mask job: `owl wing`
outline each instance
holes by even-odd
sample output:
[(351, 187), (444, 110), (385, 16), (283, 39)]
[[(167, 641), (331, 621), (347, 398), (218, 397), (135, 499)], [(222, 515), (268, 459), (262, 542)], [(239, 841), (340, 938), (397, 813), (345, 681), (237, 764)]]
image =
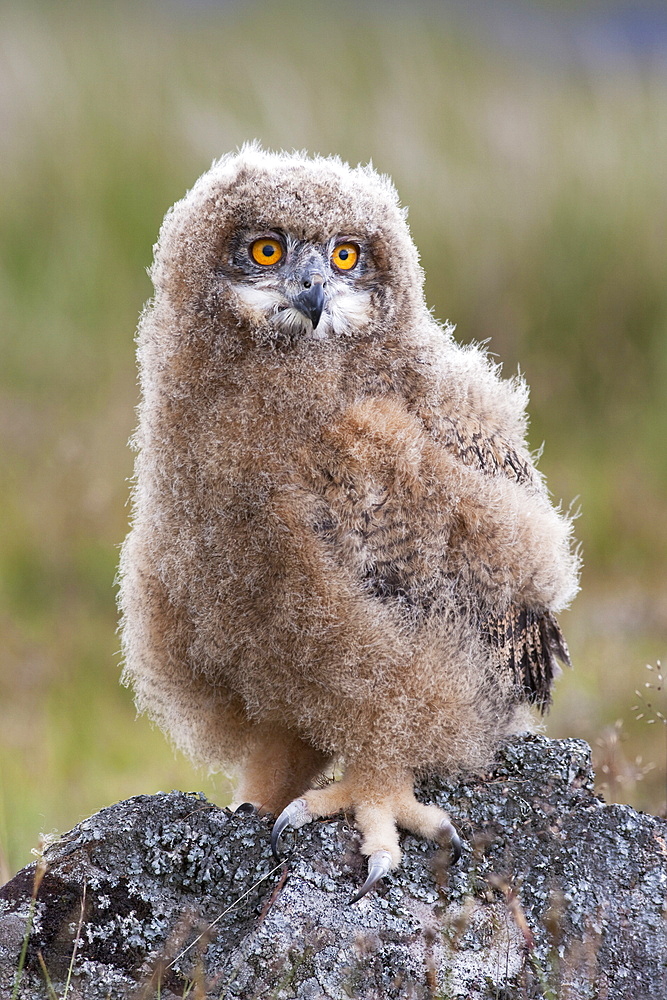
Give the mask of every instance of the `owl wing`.
[(553, 679), (560, 671), (556, 658), (569, 665), (570, 661), (568, 648), (556, 619), (549, 611), (539, 611), (515, 605), (510, 607), (505, 615), (491, 617), (480, 623), (482, 634), (491, 647), (493, 656), (500, 669), (513, 674), (522, 699), (536, 705), (543, 713), (551, 702), (550, 692)]
[[(569, 650), (556, 619), (549, 610), (512, 605), (505, 614), (487, 617), (479, 621), (481, 634), (489, 643), (493, 657), (500, 670), (512, 672), (522, 699), (536, 705), (544, 713), (551, 701), (550, 691), (553, 679), (561, 672), (556, 659), (570, 666)], [(437, 426), (431, 428), (440, 444), (466, 465), (476, 468), (490, 475), (506, 477), (521, 484), (528, 484), (540, 490), (544, 488), (526, 450), (513, 444), (499, 431), (485, 431), (481, 426), (457, 421), (452, 416), (437, 415)]]
[(483, 427), (480, 422), (459, 421), (452, 417), (439, 414), (424, 421), (427, 427), (440, 444), (457, 458), (465, 465), (476, 468), (491, 475), (503, 475), (519, 483), (530, 483), (536, 486), (540, 481), (527, 452), (519, 448), (504, 437), (500, 431), (491, 431)]
[[(442, 530), (442, 513), (436, 491), (414, 492), (409, 470), (404, 474), (412, 485), (405, 485), (400, 461), (395, 464), (396, 479), (387, 478), (386, 469), (393, 466), (392, 457), (410, 453), (409, 443), (415, 441), (415, 416), (391, 399), (371, 400), (350, 409), (340, 427), (325, 433), (335, 459), (323, 465), (320, 493), (326, 498), (328, 513), (320, 519), (314, 529), (335, 554), (336, 560), (360, 578), (367, 593), (382, 601), (398, 602), (410, 616), (438, 614), (447, 604), (448, 580), (456, 591), (458, 571), (453, 562), (448, 570), (449, 538)], [(471, 607), (469, 595), (461, 593), (466, 615), (478, 629), (500, 671), (513, 677), (518, 697), (545, 710), (549, 703), (551, 682), (558, 669), (556, 657), (569, 664), (569, 656), (557, 622), (545, 605), (536, 607), (519, 600), (496, 615), (487, 603)], [(507, 479), (521, 486), (528, 494), (546, 495), (546, 490), (526, 448), (514, 437), (468, 413), (452, 414), (433, 409), (419, 412), (419, 435), (425, 431), (437, 449), (484, 476)], [(416, 522), (411, 516), (415, 503), (421, 506)]]

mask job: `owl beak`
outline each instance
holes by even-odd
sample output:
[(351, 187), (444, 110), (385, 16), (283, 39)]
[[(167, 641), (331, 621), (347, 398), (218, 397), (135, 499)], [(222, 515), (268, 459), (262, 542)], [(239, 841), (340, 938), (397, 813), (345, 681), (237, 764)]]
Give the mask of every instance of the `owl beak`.
[(313, 330), (317, 327), (324, 307), (325, 297), (323, 276), (315, 271), (304, 275), (302, 281), (303, 289), (292, 301), (293, 306), (312, 322)]

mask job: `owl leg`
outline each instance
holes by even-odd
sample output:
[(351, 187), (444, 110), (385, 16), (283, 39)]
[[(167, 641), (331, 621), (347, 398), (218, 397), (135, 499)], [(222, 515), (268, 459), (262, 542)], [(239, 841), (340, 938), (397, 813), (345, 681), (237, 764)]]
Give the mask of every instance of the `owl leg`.
[(369, 857), (369, 872), (367, 880), (350, 902), (355, 902), (368, 892), (377, 881), (400, 864), (401, 855), (397, 826), (451, 848), (454, 862), (460, 857), (462, 845), (447, 813), (437, 806), (420, 804), (414, 796), (412, 773), (404, 773), (389, 780), (385, 777), (371, 779), (358, 768), (348, 768), (341, 780), (321, 789), (309, 791), (289, 804), (278, 817), (272, 831), (272, 849), (277, 858), (279, 839), (286, 827), (299, 828), (315, 819), (349, 810), (354, 812), (356, 824), (362, 836), (361, 852)]
[(293, 733), (280, 726), (257, 725), (251, 734), (251, 748), (242, 767), (236, 800), (242, 803), (249, 802), (261, 812), (278, 813), (286, 804), (309, 788), (314, 778), (325, 769), (328, 758)]

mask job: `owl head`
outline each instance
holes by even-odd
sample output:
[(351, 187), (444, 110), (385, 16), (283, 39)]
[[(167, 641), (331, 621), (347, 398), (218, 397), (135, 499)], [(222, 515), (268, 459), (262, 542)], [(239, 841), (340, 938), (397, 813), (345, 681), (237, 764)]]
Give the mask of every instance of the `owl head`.
[(409, 328), (416, 312), (424, 309), (422, 271), (397, 194), (390, 180), (367, 165), (352, 168), (338, 159), (264, 151), (254, 143), (217, 161), (167, 215), (157, 245), (152, 274), (156, 290), (156, 305), (165, 305), (185, 330), (208, 328), (219, 339), (231, 344), (250, 339), (256, 344), (287, 347), (310, 341), (377, 338), (398, 325)]

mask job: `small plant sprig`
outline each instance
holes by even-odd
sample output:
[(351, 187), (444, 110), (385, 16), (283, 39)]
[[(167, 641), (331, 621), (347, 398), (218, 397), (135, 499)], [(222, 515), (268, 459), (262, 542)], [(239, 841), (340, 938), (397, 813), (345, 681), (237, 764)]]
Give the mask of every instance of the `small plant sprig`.
[(644, 763), (643, 758), (637, 755), (632, 761), (626, 756), (622, 745), (627, 739), (627, 734), (624, 730), (622, 720), (618, 719), (614, 724), (604, 728), (595, 742), (594, 754), (595, 758), (595, 769), (600, 778), (600, 789), (610, 801), (624, 801), (629, 791), (656, 766), (653, 762)]
[(665, 690), (664, 678), (662, 672), (661, 660), (656, 660), (656, 666), (647, 663), (645, 668), (651, 672), (655, 671), (655, 683), (647, 680), (644, 684), (644, 689), (656, 693), (650, 696), (652, 701), (648, 701), (643, 692), (636, 690), (635, 694), (641, 702), (633, 707), (637, 720), (646, 719), (646, 724), (654, 724), (658, 721), (667, 727), (667, 715), (656, 707), (654, 703), (656, 696), (662, 695)]
[(19, 989), (27, 957), (28, 947), (37, 905), (37, 895), (48, 866), (43, 856), (44, 843), (43, 841), (35, 852), (38, 857), (33, 880), (33, 886), (20, 956), (12, 991), (11, 1000), (17, 1000), (19, 993)]

